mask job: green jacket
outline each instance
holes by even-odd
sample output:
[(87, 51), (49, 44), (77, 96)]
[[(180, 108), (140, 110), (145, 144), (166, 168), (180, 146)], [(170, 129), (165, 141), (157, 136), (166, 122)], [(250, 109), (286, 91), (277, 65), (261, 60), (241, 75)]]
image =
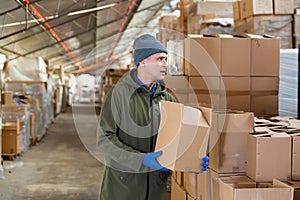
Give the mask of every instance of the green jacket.
[(163, 82), (157, 82), (157, 86), (153, 96), (143, 87), (136, 82), (136, 70), (134, 69), (125, 75), (108, 93), (101, 109), (100, 118), (100, 124), (98, 134), (98, 145), (105, 155), (106, 165), (103, 177), (100, 198), (102, 200), (162, 200), (166, 199), (166, 184), (168, 172), (154, 171), (143, 165), (142, 161), (145, 153), (154, 152), (160, 119), (160, 113), (159, 104), (160, 100), (176, 101), (170, 93), (166, 92), (166, 88)]

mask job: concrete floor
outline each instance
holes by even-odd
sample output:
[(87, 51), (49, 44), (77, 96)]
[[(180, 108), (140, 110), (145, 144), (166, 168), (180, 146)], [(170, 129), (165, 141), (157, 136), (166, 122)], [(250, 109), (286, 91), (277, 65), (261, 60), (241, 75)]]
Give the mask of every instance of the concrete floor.
[(59, 199), (64, 200), (68, 199), (77, 200), (94, 200), (98, 198), (99, 191), (103, 172), (103, 164), (98, 160), (102, 158), (95, 144), (97, 124), (97, 118), (94, 107), (86, 105), (77, 105), (72, 108), (69, 107), (66, 113), (61, 113), (54, 119), (54, 123), (50, 125), (44, 138), (38, 143), (27, 151), (23, 153), (13, 161), (4, 160), (4, 179), (0, 181), (0, 200), (57, 200)]

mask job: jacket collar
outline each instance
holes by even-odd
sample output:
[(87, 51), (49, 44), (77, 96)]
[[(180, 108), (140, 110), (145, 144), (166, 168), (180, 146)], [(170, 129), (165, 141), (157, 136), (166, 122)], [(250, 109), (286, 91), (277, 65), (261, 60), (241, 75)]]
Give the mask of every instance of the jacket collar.
[(157, 84), (155, 80), (152, 85), (151, 84), (150, 88), (141, 81), (137, 76), (137, 74), (135, 74), (135, 80), (138, 84), (146, 89), (150, 94), (151, 95), (153, 95), (154, 94), (157, 87)]

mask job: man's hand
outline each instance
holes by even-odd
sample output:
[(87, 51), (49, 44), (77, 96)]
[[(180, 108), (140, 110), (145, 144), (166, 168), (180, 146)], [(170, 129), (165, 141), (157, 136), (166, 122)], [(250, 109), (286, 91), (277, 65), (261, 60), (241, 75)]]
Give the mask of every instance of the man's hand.
[(150, 167), (150, 168), (162, 171), (168, 171), (170, 170), (162, 166), (157, 162), (156, 158), (162, 154), (162, 151), (157, 151), (159, 152), (153, 152), (145, 154), (143, 161), (143, 164), (146, 166)]

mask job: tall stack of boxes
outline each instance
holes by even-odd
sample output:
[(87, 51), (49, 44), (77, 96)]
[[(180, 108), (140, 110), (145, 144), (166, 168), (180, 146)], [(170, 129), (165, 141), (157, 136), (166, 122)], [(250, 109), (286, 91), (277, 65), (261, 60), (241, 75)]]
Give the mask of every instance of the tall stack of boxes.
[(172, 182), (171, 199), (178, 200), (208, 199), (221, 200), (221, 199), (240, 200), (262, 199), (267, 200), (298, 199), (300, 179), (299, 178), (299, 165), (298, 152), (300, 151), (298, 139), (300, 135), (299, 120), (290, 118), (280, 119), (273, 117), (268, 120), (266, 119), (253, 117), (253, 113), (249, 112), (226, 112), (214, 111), (212, 117), (211, 134), (219, 135), (218, 141), (211, 137), (209, 141), (217, 143), (211, 145), (209, 169), (205, 173), (196, 174), (192, 172), (178, 171), (172, 172)]
[(242, 0), (238, 1), (212, 1), (196, 2), (190, 5), (187, 9), (189, 23), (188, 34), (215, 34), (215, 33), (232, 34), (245, 33), (266, 34), (281, 38), (281, 48), (293, 48), (293, 18), (294, 10), (297, 6), (297, 3), (294, 3), (294, 0), (267, 0), (263, 1), (257, 0)]
[[(257, 195), (266, 200), (271, 199), (289, 199), (298, 199), (300, 184), (297, 175), (299, 166), (297, 160), (299, 131), (294, 130), (300, 128), (299, 124), (292, 126), (293, 133), (274, 133), (275, 129), (266, 132), (265, 127), (279, 127), (271, 121), (265, 125), (257, 122), (258, 117), (278, 116), (279, 65), (280, 48), (289, 48), (293, 47), (292, 38), (292, 22), (294, 9), (297, 5), (292, 0), (284, 1), (277, 0), (273, 1), (242, 0), (227, 2), (206, 1), (191, 4), (188, 9), (188, 33), (193, 33), (184, 38), (184, 64), (183, 69), (184, 75), (178, 76), (166, 75), (165, 80), (169, 90), (177, 99), (181, 103), (194, 107), (205, 106), (214, 107), (209, 148), (209, 168), (206, 172), (198, 174), (185, 171), (172, 171), (172, 182), (171, 199), (178, 200), (196, 199), (215, 200), (223, 199), (238, 200), (257, 199)], [(288, 124), (293, 124), (290, 120)]]
[[(268, 124), (254, 123), (255, 116), (265, 117), (278, 115), (279, 64), (280, 39), (249, 34), (235, 36), (234, 35), (189, 35), (184, 42), (185, 76), (166, 76), (165, 80), (169, 90), (173, 93), (179, 102), (195, 107), (202, 105), (214, 107), (210, 137), (209, 152), (210, 159), (209, 170), (200, 174), (179, 171), (173, 172), (172, 181), (171, 199), (236, 199), (252, 199), (251, 195), (262, 195), (263, 199), (291, 199), (295, 189), (299, 188), (299, 179), (292, 177), (292, 170), (297, 171), (296, 152), (300, 150), (296, 145), (299, 133), (293, 129), (294, 135), (283, 133), (274, 133), (275, 129), (267, 132), (265, 127), (278, 128), (278, 124)], [(248, 193), (242, 190), (247, 189)]]
[(199, 35), (189, 35), (185, 40), (185, 73), (190, 83), (189, 88), (188, 104), (203, 104), (212, 105), (217, 109), (223, 108), (247, 111), (252, 111), (257, 115), (278, 115), (278, 109), (279, 70), (279, 58), (280, 40), (277, 38), (269, 38), (250, 35), (246, 35), (242, 37), (234, 37), (230, 35), (207, 36)]

